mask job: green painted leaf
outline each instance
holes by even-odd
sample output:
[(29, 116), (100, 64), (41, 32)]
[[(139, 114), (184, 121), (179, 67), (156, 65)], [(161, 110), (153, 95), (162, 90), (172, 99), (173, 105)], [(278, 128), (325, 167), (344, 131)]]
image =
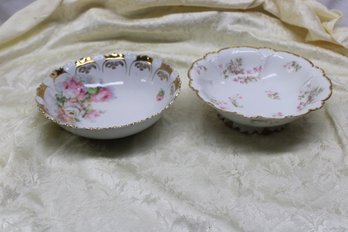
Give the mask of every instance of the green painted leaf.
[(98, 88), (88, 88), (87, 91), (89, 94), (94, 95), (92, 94), (97, 94), (98, 92)]

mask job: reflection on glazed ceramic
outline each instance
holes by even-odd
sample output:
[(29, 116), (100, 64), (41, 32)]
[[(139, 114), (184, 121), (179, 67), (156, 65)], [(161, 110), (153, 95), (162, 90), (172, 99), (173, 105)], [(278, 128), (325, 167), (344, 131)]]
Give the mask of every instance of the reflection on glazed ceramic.
[(198, 95), (202, 99), (210, 105), (217, 109), (222, 116), (241, 124), (257, 127), (271, 127), (287, 123), (311, 111), (321, 108), (324, 103), (331, 95), (331, 83), (322, 70), (314, 65), (309, 61), (291, 53), (264, 48), (259, 49), (255, 48), (242, 47), (224, 49), (214, 53), (210, 53), (193, 63), (189, 71), (190, 86)]
[(174, 100), (179, 93), (181, 83), (177, 72), (170, 66), (157, 59), (143, 55), (114, 53), (102, 56), (87, 57), (66, 65), (62, 68), (55, 70), (38, 88), (36, 99), (42, 112), (50, 119), (72, 132), (84, 136), (94, 138), (112, 138), (123, 137), (143, 130), (157, 121), (162, 113)]

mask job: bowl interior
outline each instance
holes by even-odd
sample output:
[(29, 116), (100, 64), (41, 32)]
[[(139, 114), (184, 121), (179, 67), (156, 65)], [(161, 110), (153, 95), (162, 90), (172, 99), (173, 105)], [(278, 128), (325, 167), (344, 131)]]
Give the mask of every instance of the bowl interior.
[(312, 109), (318, 108), (322, 105), (322, 101), (329, 97), (331, 93), (331, 83), (325, 76), (322, 70), (316, 67), (309, 61), (293, 54), (267, 49), (244, 48), (224, 49), (217, 53), (210, 54), (194, 63), (189, 73), (191, 80), (191, 87), (198, 91), (199, 96), (204, 100), (220, 110), (238, 113), (250, 117), (282, 117), (290, 115), (300, 115)]
[(84, 128), (102, 128), (124, 126), (141, 121), (154, 116), (160, 113), (173, 101), (179, 90), (180, 86), (180, 81), (178, 77), (178, 73), (168, 65), (148, 56), (140, 56), (132, 54), (118, 54), (114, 53), (109, 55), (83, 58), (73, 63), (69, 63), (62, 68), (53, 72), (50, 77), (46, 78), (43, 83), (39, 88), (36, 99), (47, 115), (59, 123)]

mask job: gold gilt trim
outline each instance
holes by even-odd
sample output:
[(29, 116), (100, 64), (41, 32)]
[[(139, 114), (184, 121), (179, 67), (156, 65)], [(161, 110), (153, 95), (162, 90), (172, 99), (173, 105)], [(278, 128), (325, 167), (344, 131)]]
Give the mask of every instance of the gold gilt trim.
[[(38, 107), (40, 112), (49, 120), (63, 127), (74, 129), (83, 130), (93, 131), (98, 130), (98, 131), (102, 130), (117, 129), (133, 126), (137, 124), (142, 123), (155, 117), (161, 114), (169, 108), (174, 102), (179, 95), (181, 91), (181, 80), (178, 74), (171, 83), (174, 83), (176, 88), (176, 92), (172, 99), (161, 111), (146, 118), (141, 120), (137, 121), (124, 125), (119, 126), (103, 127), (78, 127), (74, 125), (63, 123), (54, 118), (48, 114), (43, 106), (37, 102)], [(37, 93), (36, 95), (43, 98), (45, 92), (47, 88), (46, 84), (41, 83), (37, 89)], [(95, 61), (90, 57), (82, 58), (75, 62), (76, 65), (79, 61), (79, 65), (85, 65), (83, 62), (92, 63)], [(104, 55), (105, 59), (107, 57), (111, 59), (114, 58), (118, 58), (125, 57), (125, 54), (117, 53), (113, 53), (106, 55)], [(140, 60), (145, 61), (152, 63), (153, 58), (143, 55), (139, 55), (136, 59), (140, 58)], [(51, 76), (51, 78), (55, 78), (61, 74), (65, 72), (64, 69), (60, 68), (56, 70), (63, 70), (64, 72), (57, 72), (57, 75), (54, 77)], [(170, 65), (167, 66), (174, 70)]]
[(37, 92), (36, 90), (37, 94), (36, 95), (42, 98), (44, 98), (44, 94), (47, 88), (47, 86), (43, 84), (42, 84), (37, 88)]
[(170, 76), (171, 74), (173, 71), (173, 70), (170, 65), (162, 63), (159, 69), (161, 70), (165, 70)]
[(121, 53), (113, 53), (105, 55), (104, 56), (105, 60), (120, 59), (124, 59), (125, 57), (125, 55)]
[(66, 73), (66, 72), (63, 68), (59, 68), (59, 69), (53, 71), (50, 75), (50, 77), (54, 80), (60, 75), (64, 73)]
[[(207, 104), (214, 108), (215, 110), (230, 113), (236, 114), (238, 116), (246, 118), (253, 120), (274, 120), (287, 119), (305, 116), (306, 115), (313, 111), (319, 110), (323, 107), (325, 102), (331, 97), (332, 93), (332, 81), (327, 76), (324, 70), (316, 65), (310, 60), (295, 53), (282, 50), (279, 50), (267, 47), (262, 47), (242, 46), (237, 46), (233, 47), (226, 47), (219, 50), (206, 53), (204, 56), (194, 61), (191, 65), (187, 73), (189, 80), (189, 86), (202, 101)], [(232, 49), (240, 49), (243, 48), (249, 48), (259, 50), (264, 49), (268, 49), (274, 52), (281, 52), (291, 54), (300, 58), (308, 62), (312, 67), (321, 71), (323, 77), (328, 81), (329, 85), (329, 94), (325, 98), (321, 100), (320, 106), (313, 109), (309, 109), (305, 112), (299, 115), (290, 115), (279, 117), (252, 116), (248, 116), (235, 111), (230, 111), (222, 109), (217, 108), (213, 103), (208, 102), (201, 97), (199, 90), (193, 87), (193, 80), (190, 73), (193, 69), (193, 66), (200, 61), (204, 60), (207, 56), (220, 53), (225, 50)]]
[(78, 67), (86, 64), (95, 63), (92, 57), (86, 57), (82, 58), (78, 59), (80, 60), (75, 61), (75, 67), (78, 68)]
[(136, 61), (144, 61), (150, 63), (148, 64), (152, 64), (153, 60), (154, 59), (146, 55), (138, 55), (135, 60)]
[(181, 88), (181, 81), (179, 77), (178, 77), (174, 80), (173, 84), (174, 83), (175, 90), (177, 90)]

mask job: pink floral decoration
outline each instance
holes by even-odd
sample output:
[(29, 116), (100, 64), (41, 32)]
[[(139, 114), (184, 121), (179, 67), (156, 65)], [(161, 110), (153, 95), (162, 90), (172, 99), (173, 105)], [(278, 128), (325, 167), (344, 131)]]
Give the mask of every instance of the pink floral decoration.
[(109, 88), (105, 87), (99, 87), (87, 88), (82, 81), (79, 80), (74, 77), (70, 77), (69, 79), (63, 82), (63, 88), (61, 92), (55, 95), (56, 100), (58, 108), (58, 117), (62, 122), (70, 124), (80, 121), (82, 118), (86, 118), (92, 120), (100, 116), (104, 112), (99, 110), (92, 109), (92, 102), (98, 103), (108, 101), (113, 98), (113, 93)]
[(98, 92), (96, 92), (98, 93), (91, 96), (92, 97), (92, 101), (95, 102), (102, 102), (110, 100), (112, 97), (112, 93), (108, 88), (104, 87), (100, 88)]

